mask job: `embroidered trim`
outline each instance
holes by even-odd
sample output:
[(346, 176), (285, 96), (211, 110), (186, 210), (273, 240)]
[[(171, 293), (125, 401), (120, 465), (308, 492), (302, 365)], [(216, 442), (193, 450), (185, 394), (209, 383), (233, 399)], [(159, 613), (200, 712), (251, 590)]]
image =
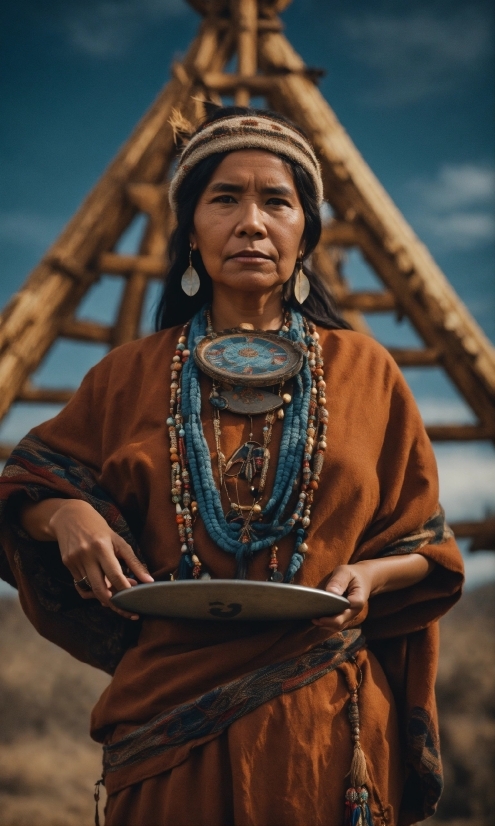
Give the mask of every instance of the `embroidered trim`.
[(416, 532), (398, 539), (384, 548), (378, 555), (379, 558), (387, 556), (408, 554), (416, 552), (427, 545), (431, 544), (435, 545), (440, 544), (455, 536), (446, 522), (444, 510), (440, 506), (437, 510), (424, 524), (418, 528)]
[(172, 748), (202, 737), (219, 733), (241, 717), (281, 694), (292, 692), (317, 680), (354, 656), (366, 643), (359, 629), (350, 629), (335, 635), (299, 657), (280, 663), (272, 664), (210, 691), (192, 702), (184, 704), (169, 712), (161, 714), (116, 742), (104, 746), (103, 765), (105, 774), (119, 770), (164, 753)]
[(410, 809), (417, 812), (417, 804), (420, 799), (423, 807), (423, 817), (429, 817), (435, 813), (436, 807), (443, 790), (443, 773), (440, 755), (438, 734), (433, 720), (426, 710), (416, 705), (410, 711), (407, 728), (406, 760), (412, 767), (416, 775), (415, 784), (419, 783), (420, 791), (416, 788), (410, 789), (407, 783), (404, 795), (406, 802), (410, 796), (415, 805)]
[[(79, 656), (94, 666), (112, 674), (127, 649), (137, 641), (141, 623), (133, 623), (104, 608), (95, 600), (83, 601), (74, 589), (72, 576), (63, 563), (56, 543), (36, 542), (19, 526), (14, 509), (9, 506), (9, 499), (23, 493), (35, 502), (54, 497), (66, 497), (87, 501), (103, 516), (112, 529), (127, 541), (139, 556), (139, 549), (124, 518), (105, 490), (99, 486), (89, 469), (72, 458), (56, 453), (34, 435), (28, 435), (19, 444), (9, 458), (0, 480), (0, 521), (6, 520), (16, 543), (13, 564), (14, 577), (22, 576), (27, 580), (39, 604), (45, 611), (58, 613), (68, 638), (73, 637), (80, 644)], [(0, 561), (3, 569), (8, 567), (5, 552), (0, 546)]]
[[(34, 502), (55, 496), (63, 495), (88, 501), (105, 519), (112, 529), (125, 539), (137, 553), (136, 542), (123, 516), (113, 502), (107, 491), (100, 487), (89, 469), (72, 458), (53, 451), (34, 435), (28, 435), (21, 440), (8, 459), (2, 474), (3, 482), (0, 486), (0, 519), (2, 518), (7, 501), (11, 495), (13, 485), (20, 493), (23, 489)], [(47, 486), (52, 485), (55, 489)]]

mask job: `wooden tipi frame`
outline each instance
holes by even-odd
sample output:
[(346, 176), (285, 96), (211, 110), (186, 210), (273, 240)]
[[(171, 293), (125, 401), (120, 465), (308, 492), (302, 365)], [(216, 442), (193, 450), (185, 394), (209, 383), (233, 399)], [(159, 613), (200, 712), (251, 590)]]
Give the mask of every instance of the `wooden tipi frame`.
[[(237, 105), (248, 105), (252, 96), (263, 96), (270, 107), (292, 118), (306, 130), (314, 144), (322, 165), (326, 197), (335, 216), (327, 224), (312, 263), (333, 291), (340, 308), (355, 329), (368, 330), (362, 313), (391, 311), (408, 318), (423, 341), (424, 348), (391, 350), (399, 366), (442, 367), (477, 418), (476, 425), (442, 424), (427, 427), (432, 441), (495, 440), (495, 350), (363, 159), (316, 86), (318, 72), (307, 67), (284, 36), (278, 14), (291, 0), (188, 0), (204, 18), (184, 60), (173, 65), (171, 79), (75, 215), (0, 316), (0, 420), (15, 402), (66, 403), (72, 390), (34, 387), (29, 379), (58, 337), (115, 346), (139, 336), (144, 299), (150, 280), (162, 278), (166, 268), (166, 247), (173, 221), (167, 202), (167, 176), (176, 152), (169, 118), (175, 108), (191, 119), (204, 115), (203, 100), (221, 102), (221, 96), (233, 97)], [(124, 277), (125, 285), (115, 323), (110, 326), (76, 318), (75, 313), (84, 295), (104, 273)], [(381, 291), (352, 292), (337, 265), (339, 248), (358, 248), (384, 285)], [(495, 518), (480, 522), (458, 523), (457, 535), (472, 537), (471, 549), (495, 549)], [(114, 251), (119, 239), (139, 211), (149, 218), (138, 255), (126, 255)], [(237, 53), (237, 70), (226, 74), (225, 66)], [(8, 456), (10, 446), (0, 446), (0, 458)]]

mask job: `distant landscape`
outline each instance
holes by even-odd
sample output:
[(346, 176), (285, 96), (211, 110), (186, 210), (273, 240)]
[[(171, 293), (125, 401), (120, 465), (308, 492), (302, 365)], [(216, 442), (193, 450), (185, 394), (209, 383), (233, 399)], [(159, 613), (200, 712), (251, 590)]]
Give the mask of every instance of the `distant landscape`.
[[(94, 823), (93, 786), (100, 773), (101, 756), (100, 746), (92, 742), (87, 734), (90, 709), (108, 682), (106, 675), (80, 663), (52, 644), (39, 637), (23, 615), (16, 599), (0, 598), (0, 619), (3, 629), (0, 645), (0, 804), (2, 826), (90, 826)], [(495, 585), (490, 584), (472, 591), (442, 621), (442, 653), (438, 683), (446, 788), (437, 816), (427, 822), (436, 826), (495, 826)]]

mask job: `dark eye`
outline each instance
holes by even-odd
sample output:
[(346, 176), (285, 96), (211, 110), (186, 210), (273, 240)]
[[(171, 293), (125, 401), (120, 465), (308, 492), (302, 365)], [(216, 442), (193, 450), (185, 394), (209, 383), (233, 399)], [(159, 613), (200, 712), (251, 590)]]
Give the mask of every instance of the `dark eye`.
[(282, 198), (278, 197), (272, 197), (267, 201), (267, 205), (268, 204), (276, 206), (290, 206), (289, 202), (286, 200)]
[(231, 195), (221, 195), (215, 198), (214, 197), (213, 202), (217, 202), (221, 203), (228, 204), (236, 203), (235, 198)]

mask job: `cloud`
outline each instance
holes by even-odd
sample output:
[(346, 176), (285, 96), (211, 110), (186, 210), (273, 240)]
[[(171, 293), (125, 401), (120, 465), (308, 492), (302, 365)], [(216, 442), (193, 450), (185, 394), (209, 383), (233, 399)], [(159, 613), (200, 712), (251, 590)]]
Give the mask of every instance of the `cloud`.
[(151, 24), (157, 24), (170, 17), (176, 17), (188, 12), (188, 8), (184, 0), (88, 0), (84, 3), (58, 3), (57, 15), (58, 19), (58, 28), (62, 30), (69, 43), (78, 51), (96, 59), (109, 59), (124, 56), (145, 28)]
[(368, 104), (380, 106), (394, 106), (414, 103), (420, 100), (456, 91), (461, 80), (478, 68), (491, 49), (491, 21), (480, 4), (474, 3), (446, 17), (430, 9), (401, 14), (384, 14), (370, 13), (344, 17), (341, 23), (345, 34), (350, 42), (355, 58), (374, 73), (374, 86), (366, 93), (365, 100)]
[(456, 165), (450, 164), (443, 165), (432, 179), (420, 178), (409, 182), (408, 187), (416, 202), (414, 208), (416, 215), (414, 222), (418, 228), (438, 241), (444, 249), (455, 250), (467, 250), (495, 241), (495, 168), (489, 165), (465, 163)]
[(465, 163), (457, 165), (446, 164), (442, 166), (434, 180), (421, 180), (415, 183), (416, 190), (421, 194), (426, 205), (435, 210), (445, 210), (461, 208), (487, 202), (492, 202), (495, 198), (495, 168), (488, 165), (479, 165), (471, 163)]
[(0, 238), (5, 242), (20, 245), (31, 245), (44, 248), (52, 242), (63, 226), (63, 218), (41, 216), (33, 213), (27, 213), (22, 211), (0, 212)]
[(481, 519), (489, 512), (495, 512), (495, 455), (492, 447), (472, 444), (442, 445), (436, 444), (435, 449), (439, 472), (441, 501), (449, 521)]
[(460, 249), (471, 249), (485, 243), (495, 240), (495, 215), (485, 213), (464, 213), (460, 212), (449, 215), (441, 216), (432, 216), (429, 223), (429, 227), (432, 233), (449, 248)]

